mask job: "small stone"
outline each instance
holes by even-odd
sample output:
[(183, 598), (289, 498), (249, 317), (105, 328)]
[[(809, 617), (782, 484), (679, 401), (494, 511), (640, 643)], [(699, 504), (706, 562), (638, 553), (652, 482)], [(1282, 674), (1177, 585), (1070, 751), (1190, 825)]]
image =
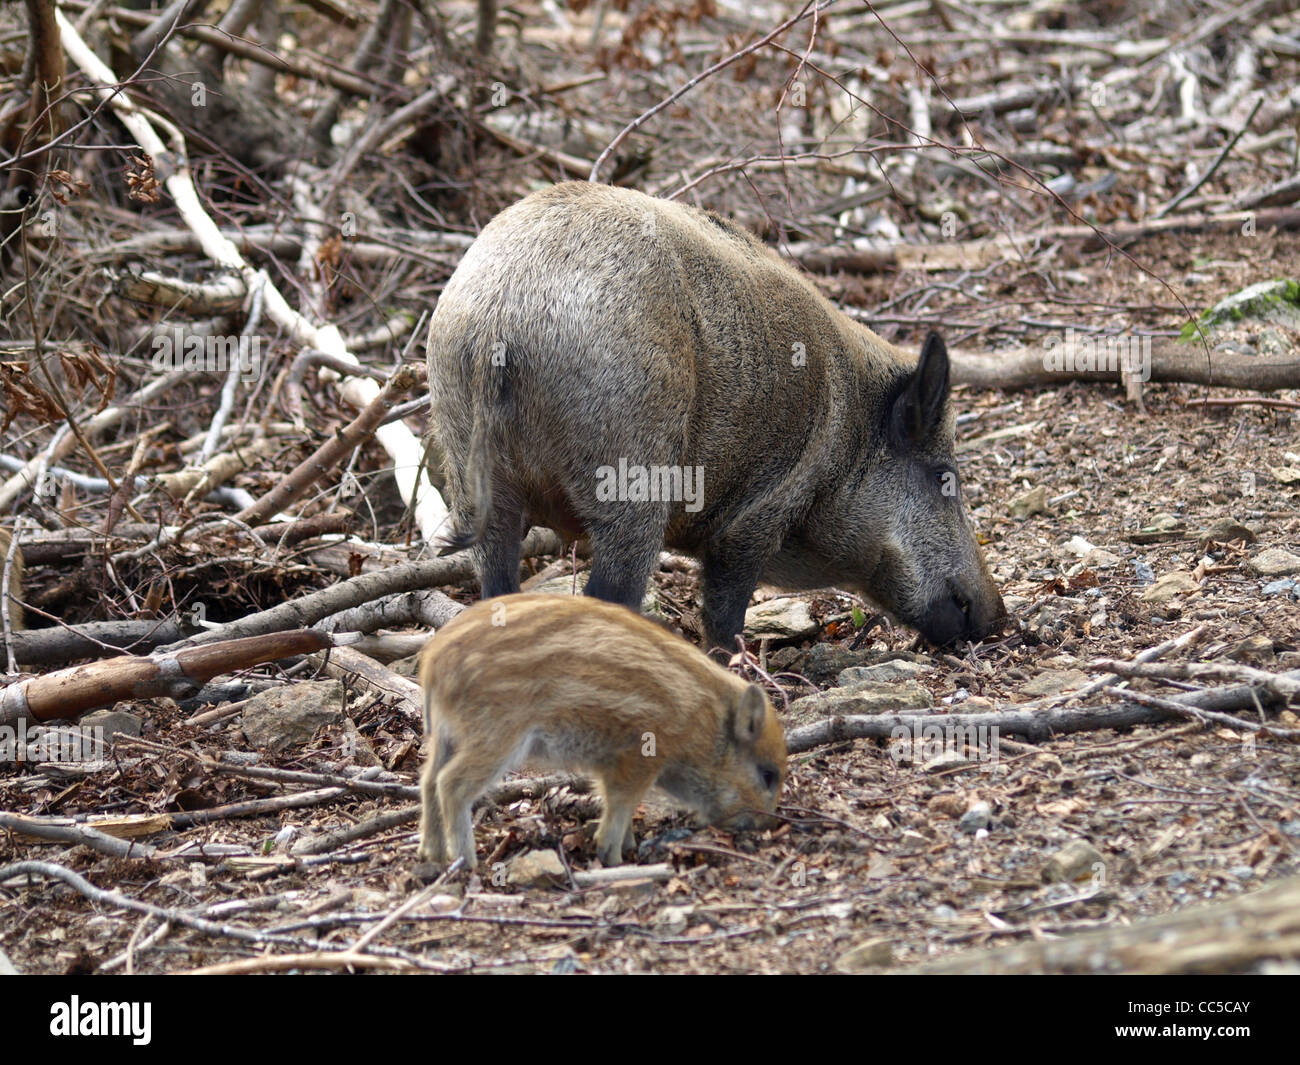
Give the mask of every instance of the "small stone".
[(1285, 485), (1300, 484), (1300, 468), (1285, 466), (1279, 467), (1270, 467), (1270, 473), (1280, 484)]
[(850, 973), (872, 968), (890, 966), (893, 960), (892, 942), (884, 937), (865, 941), (853, 947), (838, 957), (834, 963), (834, 968), (840, 973)]
[(838, 685), (846, 687), (861, 683), (877, 684), (887, 682), (906, 680), (913, 680), (926, 673), (932, 671), (932, 667), (901, 659), (896, 659), (869, 666), (856, 666), (845, 669), (838, 675)]
[(1164, 877), (1165, 885), (1169, 888), (1174, 890), (1178, 889), (1195, 880), (1194, 875), (1181, 871), (1177, 871)]
[(1160, 603), (1166, 602), (1180, 595), (1187, 594), (1198, 589), (1198, 585), (1190, 573), (1183, 571), (1176, 571), (1162, 576), (1149, 588), (1143, 592), (1141, 597), (1145, 602)]
[(1144, 561), (1135, 561), (1134, 564), (1135, 577), (1139, 586), (1143, 586), (1153, 584), (1156, 578), (1152, 567)]
[(1101, 854), (1086, 840), (1077, 838), (1070, 841), (1047, 860), (1042, 869), (1042, 879), (1047, 882), (1074, 882), (1090, 878), (1098, 865), (1104, 864)]
[(1082, 537), (1075, 535), (1065, 542), (1062, 546), (1064, 550), (1078, 558), (1082, 559), (1097, 548)]
[(868, 879), (882, 879), (897, 876), (899, 871), (895, 865), (886, 855), (874, 854), (868, 864), (867, 875)]
[(1274, 653), (1273, 640), (1261, 634), (1242, 639), (1223, 652), (1228, 657), (1237, 661), (1254, 658), (1271, 658)]
[(1286, 578), (1274, 581), (1264, 585), (1262, 592), (1263, 596), (1293, 595), (1296, 593), (1297, 585), (1293, 579)]
[(1052, 514), (1047, 502), (1047, 487), (1040, 485), (1012, 499), (1009, 504), (1009, 511), (1012, 517), (1019, 519), (1023, 519), (1036, 514)]
[(1122, 563), (1122, 559), (1116, 554), (1101, 548), (1094, 548), (1081, 559), (1082, 564), (1085, 568), (1102, 569), (1110, 569), (1118, 567)]
[(344, 688), (338, 680), (324, 681), (303, 681), (271, 689), (254, 695), (245, 706), (241, 719), (241, 728), (246, 739), (252, 746), (278, 752), (288, 747), (309, 741), (320, 726), (337, 723), (343, 719)]
[(665, 906), (654, 916), (653, 925), (659, 933), (669, 935), (678, 935), (685, 931), (696, 909), (694, 905)]
[(885, 814), (878, 812), (869, 825), (873, 832), (888, 832), (893, 830), (893, 824)]
[(899, 839), (900, 848), (905, 851), (915, 851), (927, 848), (932, 841), (920, 832), (910, 829), (903, 832)]
[(1088, 676), (1083, 671), (1073, 670), (1049, 670), (1042, 672), (1020, 687), (1021, 694), (1037, 697), (1057, 694), (1063, 691), (1075, 690), (1088, 682)]
[(949, 750), (941, 753), (924, 763), (921, 771), (926, 774), (935, 774), (948, 770), (967, 766), (971, 764), (967, 758), (955, 750)]
[(554, 850), (533, 850), (519, 855), (510, 861), (507, 870), (507, 881), (510, 885), (522, 887), (537, 887), (550, 886), (564, 883), (566, 879), (565, 868)]
[(1300, 838), (1300, 819), (1294, 819), (1280, 824), (1280, 829), (1284, 834), (1294, 838)]
[(959, 821), (958, 826), (961, 831), (972, 834), (981, 829), (987, 828), (990, 823), (992, 812), (990, 804), (984, 801), (978, 801), (971, 806), (962, 816)]
[(960, 793), (950, 792), (933, 796), (927, 803), (927, 811), (933, 815), (951, 819), (960, 818), (966, 811), (968, 807), (967, 801)]
[(142, 726), (142, 718), (134, 714), (121, 711), (99, 710), (80, 718), (79, 725), (84, 730), (96, 728), (101, 729), (104, 741), (109, 743), (116, 734), (131, 737), (140, 737)]
[(1255, 871), (1252, 867), (1243, 865), (1233, 867), (1228, 871), (1232, 876), (1239, 880), (1246, 881), (1253, 879), (1255, 875)]
[(1249, 566), (1259, 576), (1269, 578), (1292, 576), (1300, 573), (1300, 556), (1277, 548), (1270, 548), (1261, 552), (1250, 561)]
[(790, 708), (792, 715), (798, 716), (814, 713), (819, 716), (838, 715), (871, 714), (932, 708), (933, 697), (927, 689), (912, 681), (898, 683), (873, 683), (859, 684), (847, 689), (833, 689), (803, 697), (792, 702)]
[(932, 914), (935, 919), (941, 921), (952, 921), (957, 919), (958, 915), (956, 910), (951, 906), (947, 904), (940, 904), (933, 909)]
[(18, 971), (3, 950), (0, 950), (0, 976), (13, 975), (19, 975)]
[(1238, 521), (1232, 518), (1221, 518), (1214, 521), (1201, 535), (1199, 542), (1201, 550), (1205, 550), (1210, 542), (1225, 543), (1236, 541), (1243, 541), (1247, 543), (1253, 543), (1257, 539), (1254, 532)]
[(820, 625), (812, 618), (808, 601), (797, 597), (778, 597), (747, 609), (745, 621), (745, 631), (753, 639), (773, 638), (782, 639), (801, 639), (813, 636), (820, 631)]

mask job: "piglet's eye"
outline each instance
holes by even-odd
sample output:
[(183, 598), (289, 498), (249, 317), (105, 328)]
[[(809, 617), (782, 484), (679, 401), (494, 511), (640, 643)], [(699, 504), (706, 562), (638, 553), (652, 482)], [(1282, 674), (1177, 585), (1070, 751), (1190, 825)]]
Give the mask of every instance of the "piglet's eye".
[(760, 780), (764, 789), (770, 791), (775, 789), (778, 783), (779, 779), (778, 775), (774, 769), (766, 766), (762, 766), (758, 768)]

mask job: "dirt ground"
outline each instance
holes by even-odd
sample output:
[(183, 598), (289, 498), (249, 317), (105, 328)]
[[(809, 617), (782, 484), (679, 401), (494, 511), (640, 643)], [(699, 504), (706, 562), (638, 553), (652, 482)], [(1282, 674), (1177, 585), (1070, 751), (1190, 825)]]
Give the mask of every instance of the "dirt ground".
[[(733, 837), (714, 829), (690, 832), (686, 816), (652, 804), (637, 821), (640, 861), (674, 863), (672, 879), (601, 888), (521, 887), (461, 877), (380, 939), (450, 971), (803, 972), (910, 965), (981, 946), (1105, 927), (1237, 895), (1300, 869), (1300, 758), (1293, 743), (1171, 720), (1131, 730), (1077, 733), (1032, 747), (1012, 742), (951, 768), (924, 767), (875, 740), (851, 741), (793, 756), (779, 831)], [(1049, 391), (959, 394), (963, 487), (990, 564), (1015, 617), (1006, 634), (960, 656), (922, 649), (908, 630), (856, 631), (850, 597), (827, 593), (808, 597), (823, 629), (817, 638), (763, 649), (794, 699), (812, 690), (791, 672), (831, 688), (839, 668), (902, 656), (932, 667), (918, 677), (937, 705), (968, 711), (1000, 709), (1084, 684), (1094, 658), (1123, 658), (1204, 624), (1193, 659), (1243, 662), (1272, 670), (1300, 668), (1300, 607), (1293, 589), (1265, 596), (1247, 562), (1264, 548), (1300, 549), (1296, 491), (1270, 471), (1300, 464), (1296, 412), (1259, 406), (1204, 407), (1202, 388), (1150, 386), (1142, 415), (1113, 388), (1066, 383)], [(336, 946), (416, 891), (413, 823), (345, 847), (345, 859), (303, 868), (125, 863), (61, 845), (0, 836), (0, 863), (36, 858), (64, 862), (93, 882), (164, 907), (226, 907), (250, 927), (293, 933)], [(103, 773), (69, 777), (24, 764), (0, 766), (0, 809), (49, 815), (161, 812), (281, 793), (278, 788), (195, 770), (195, 755), (249, 750), (236, 721), (196, 728), (174, 702), (146, 701), (127, 707), (145, 718), (143, 738), (159, 746)], [(150, 919), (92, 905), (70, 890), (39, 881), (0, 894), (0, 946), (26, 972), (92, 971), (156, 927)], [(594, 799), (563, 789), (483, 812), (476, 831), (482, 857), (507, 864), (525, 851), (561, 846), (573, 870), (591, 865)], [(277, 833), (337, 828), (402, 804), (347, 796), (326, 805), (151, 836), (154, 845), (238, 843), (275, 855)], [(349, 713), (382, 765), (414, 783), (418, 769), (419, 726), (369, 697), (357, 696)], [(135, 971), (169, 972), (252, 956), (258, 949), (174, 928), (131, 960)], [(349, 764), (343, 727), (330, 726), (309, 743), (258, 763), (327, 772)], [(661, 605), (689, 637), (694, 629), (694, 577), (677, 565), (656, 575)], [(1044, 882), (1048, 860), (1076, 839), (1090, 843), (1078, 882)], [(1152, 581), (1174, 572), (1193, 574), (1194, 589), (1157, 603), (1142, 598)], [(1201, 530), (1228, 517), (1248, 527), (1256, 542), (1197, 543)], [(1010, 501), (1044, 485), (1050, 513), (1014, 518)], [(1279, 275), (1292, 266), (1295, 244), (1280, 240), (1274, 248)], [(982, 799), (988, 820), (960, 821)], [(447, 590), (465, 601), (475, 594), (468, 585)]]
[[(261, 749), (216, 705), (145, 698), (117, 705), (143, 722), (101, 767), (0, 762), (0, 812), (49, 818), (159, 817), (137, 837), (167, 859), (129, 860), (0, 830), (0, 862), (54, 862), (123, 897), (97, 901), (45, 876), (0, 888), (0, 949), (23, 973), (175, 972), (244, 961), (265, 970), (345, 967), (322, 955), (374, 933), (365, 962), (446, 972), (721, 973), (901, 970), (987, 948), (1071, 936), (1226, 900), (1300, 872), (1300, 747), (1258, 731), (1173, 718), (1128, 729), (1069, 733), (1032, 746), (1004, 733), (991, 751), (906, 752), (884, 740), (849, 740), (792, 755), (779, 830), (730, 836), (653, 802), (637, 817), (638, 864), (671, 866), (665, 877), (587, 888), (568, 878), (593, 866), (594, 799), (567, 784), (482, 809), (476, 822), (482, 878), (455, 877), (381, 929), (378, 924), (420, 891), (410, 793), (309, 795), (276, 812), (241, 817), (230, 805), (314, 790), (237, 776), (210, 763), (336, 774), (364, 766), (395, 787), (418, 781), (421, 723), (360, 688), (349, 693), (345, 719), (278, 753)], [(857, 9), (709, 77), (620, 142), (603, 175), (728, 214), (792, 256), (874, 239), (959, 254), (985, 237), (1014, 237), (1015, 255), (942, 272), (900, 267), (818, 277), (824, 292), (889, 339), (914, 349), (932, 327), (957, 351), (998, 351), (1070, 329), (1172, 336), (1217, 300), (1258, 281), (1300, 278), (1300, 235), (1225, 226), (1168, 232), (1101, 253), (1058, 235), (1061, 225), (1144, 223), (1196, 184), (1186, 214), (1231, 214), (1237, 198), (1295, 175), (1296, 12), (1274, 3), (1250, 25), (1220, 20), (1217, 6), (1179, 3), (979, 6), (977, 23), (951, 22), (954, 5), (894, 5), (895, 32)], [(834, 590), (807, 596), (818, 633), (755, 647), (792, 702), (835, 687), (843, 668), (907, 660), (915, 676), (893, 683), (941, 709), (992, 712), (1066, 695), (1103, 674), (1096, 659), (1124, 659), (1198, 629), (1198, 639), (1167, 659), (1300, 670), (1300, 586), (1251, 568), (1263, 551), (1300, 552), (1300, 390), (1260, 395), (1184, 385), (1148, 385), (1140, 412), (1118, 387), (1062, 379), (1029, 391), (957, 391), (962, 491), (1012, 617), (1004, 632), (962, 652), (938, 652)], [(182, 114), (202, 195), (223, 226), (254, 232), (248, 253), (319, 319), (360, 337), (398, 312), (426, 313), (470, 238), (495, 212), (537, 186), (578, 175), (639, 115), (788, 16), (784, 5), (645, 5), (646, 19), (611, 6), (606, 46), (587, 54), (594, 5), (571, 4), (572, 33), (552, 26), (555, 6), (518, 3), (485, 71), (414, 40), (396, 78), (414, 94), (448, 74), (458, 88), (419, 121), (386, 132), (354, 169), (329, 156), (307, 175), (359, 218), (361, 242), (314, 243), (285, 177), (307, 163), (300, 128), (326, 95), (303, 78), (280, 78), (277, 159), (264, 175), (187, 111)], [(15, 360), (32, 354), (30, 313), (57, 355), (111, 353), (125, 394), (149, 379), (148, 330), (185, 321), (172, 310), (106, 292), (103, 263), (206, 279), (209, 265), (162, 230), (183, 225), (170, 200), (139, 202), (122, 177), (134, 148), (107, 111), (88, 118), (50, 234), (32, 237), (38, 283), (0, 301)], [(147, 557), (110, 582), (102, 565), (29, 567), (29, 594), (61, 623), (177, 616), (199, 598), (224, 622), (334, 584), (341, 574), (301, 556), (282, 566), (225, 532)], [(327, 480), (294, 514), (339, 519), (351, 535), (417, 558), (384, 452), (368, 444), (340, 480)], [(150, 447), (125, 436), (103, 448), (115, 476), (177, 471), (182, 443), (210, 427), (222, 380), (207, 374), (137, 415)], [(323, 386), (311, 385), (302, 426), (276, 431), (276, 451), (233, 483), (259, 497), (355, 414)], [(699, 639), (694, 570), (672, 561), (654, 576), (659, 608), (688, 639)], [(1294, 360), (1300, 330), (1247, 319), (1214, 339), (1241, 355)], [(299, 351), (265, 323), (273, 373), (239, 400), (250, 421), (289, 419), (270, 383)], [(118, 500), (64, 489), (51, 526), (102, 528)], [(385, 815), (387, 826), (312, 859), (289, 857), (295, 842)], [(1128, 44), (1165, 36), (1183, 42), (1199, 88), (1196, 114), (1184, 67), (1128, 55)], [(141, 492), (149, 520), (176, 526), (211, 516), (216, 505)], [(345, 67), (357, 36), (306, 18), (299, 43)], [(61, 421), (16, 420), (0, 450), (25, 462), (40, 453)], [(554, 882), (520, 884), (530, 851), (560, 852), (567, 870)], [(407, 100), (397, 94), (382, 107), (349, 103), (350, 137)], [(933, 111), (934, 148), (908, 158), (917, 106)], [(367, 364), (390, 370), (407, 347), (407, 334), (369, 351)], [(809, 701), (777, 710), (792, 729), (829, 712)], [(472, 4), (446, 4), (459, 40), (471, 32)], [(1241, 962), (1242, 971), (1295, 971), (1295, 957)], [(1140, 680), (1133, 689), (1171, 696), (1183, 685)], [(182, 925), (181, 916), (227, 924), (224, 934)], [(1270, 725), (1300, 728), (1295, 712), (1271, 710)], [(243, 312), (213, 327), (238, 336), (248, 323)], [(1076, 43), (1093, 29), (1109, 34), (1100, 51)], [(1079, 699), (1087, 707), (1117, 700), (1114, 688)], [(469, 582), (443, 591), (466, 603), (478, 593)], [(128, 909), (126, 899), (162, 908), (152, 916)], [(1015, 32), (990, 37), (994, 14)], [(76, 397), (87, 419), (99, 396)], [(273, 251), (271, 232), (298, 242)]]

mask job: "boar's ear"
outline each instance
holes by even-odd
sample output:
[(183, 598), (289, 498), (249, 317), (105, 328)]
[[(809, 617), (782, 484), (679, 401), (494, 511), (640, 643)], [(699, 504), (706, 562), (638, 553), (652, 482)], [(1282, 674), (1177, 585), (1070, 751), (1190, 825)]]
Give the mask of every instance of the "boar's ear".
[(763, 689), (758, 684), (750, 683), (739, 698), (732, 721), (734, 738), (739, 742), (746, 745), (753, 745), (763, 733), (767, 721), (768, 705)]
[(931, 332), (923, 345), (916, 370), (909, 378), (894, 404), (893, 425), (898, 442), (904, 444), (917, 444), (925, 440), (936, 427), (949, 391), (949, 359), (944, 343), (937, 333)]

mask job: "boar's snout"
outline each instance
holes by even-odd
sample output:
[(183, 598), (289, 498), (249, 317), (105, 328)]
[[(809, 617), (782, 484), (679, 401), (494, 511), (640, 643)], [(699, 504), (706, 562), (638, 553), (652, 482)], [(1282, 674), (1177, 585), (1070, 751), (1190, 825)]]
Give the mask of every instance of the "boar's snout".
[(930, 603), (923, 616), (916, 621), (916, 626), (931, 643), (942, 646), (964, 641), (978, 641), (998, 629), (1006, 616), (1004, 604), (991, 579), (986, 579), (974, 587), (965, 587), (955, 581), (949, 581), (944, 592)]

